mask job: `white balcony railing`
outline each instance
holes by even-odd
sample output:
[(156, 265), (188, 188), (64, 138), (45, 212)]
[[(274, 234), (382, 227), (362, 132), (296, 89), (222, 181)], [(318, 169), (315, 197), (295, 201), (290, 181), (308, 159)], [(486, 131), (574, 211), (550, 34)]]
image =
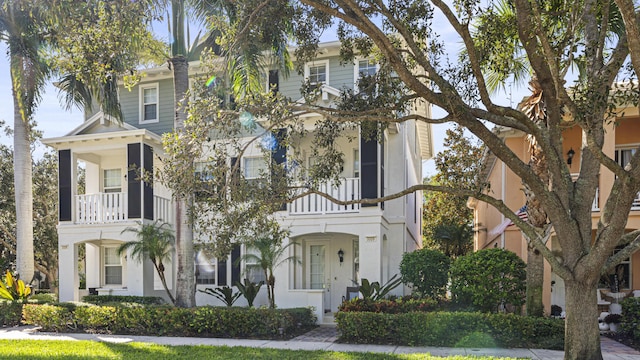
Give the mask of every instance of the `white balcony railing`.
[[(75, 204), (76, 216), (75, 223), (82, 224), (95, 224), (120, 222), (128, 220), (128, 210), (127, 193), (121, 192), (116, 193), (104, 193), (77, 195), (75, 197)], [(172, 211), (171, 200), (163, 198), (158, 196), (154, 196), (154, 219), (160, 219), (166, 222), (172, 222)]]
[(127, 220), (128, 216), (127, 211), (128, 209), (126, 193), (119, 192), (117, 193), (103, 193), (79, 195), (75, 195), (76, 205), (76, 223), (88, 224), (101, 223), (109, 223), (123, 221)]
[[(334, 203), (322, 196), (317, 194), (313, 194), (297, 199), (289, 205), (289, 213), (293, 215), (312, 214), (343, 213), (359, 212), (360, 208), (360, 204), (344, 205), (339, 205)], [(360, 178), (347, 178), (342, 180), (340, 184), (336, 184), (331, 182), (321, 184), (318, 191), (329, 195), (334, 198), (344, 201), (360, 199)]]

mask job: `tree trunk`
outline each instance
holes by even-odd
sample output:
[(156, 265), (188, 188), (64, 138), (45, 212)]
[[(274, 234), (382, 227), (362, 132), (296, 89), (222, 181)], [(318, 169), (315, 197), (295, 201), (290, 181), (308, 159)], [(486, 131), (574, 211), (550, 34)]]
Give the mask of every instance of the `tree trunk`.
[(173, 305), (176, 305), (176, 301), (172, 294), (167, 285), (166, 280), (164, 273), (164, 270), (161, 269), (162, 265), (162, 263), (161, 262), (159, 266), (154, 265), (159, 276), (162, 284)]
[(544, 308), (542, 300), (542, 296), (544, 281), (544, 259), (541, 253), (531, 247), (528, 247), (527, 254), (526, 288), (526, 314), (529, 316), (543, 317), (544, 313)]
[[(193, 244), (193, 227), (188, 215), (188, 211), (191, 204), (190, 198), (185, 198), (181, 196), (177, 196), (175, 201), (176, 223), (176, 249), (178, 269), (177, 270), (176, 293), (176, 305), (182, 307), (193, 307), (196, 305), (195, 300), (195, 292), (196, 288), (195, 275), (194, 249)], [(182, 132), (187, 115), (184, 102), (188, 88), (188, 62), (186, 58), (182, 56), (176, 56), (170, 59), (173, 68), (174, 86), (174, 103), (176, 107), (175, 112), (174, 127), (174, 131), (181, 133)]]
[[(19, 99), (20, 93), (16, 87), (25, 85), (18, 82), (29, 84), (34, 70), (29, 68), (30, 62), (18, 56), (13, 55), (11, 59), (14, 111), (14, 173), (16, 220), (16, 270), (20, 277), (25, 283), (29, 284), (33, 278), (35, 269), (33, 234), (33, 204), (32, 181), (32, 164), (30, 142), (30, 118), (27, 114), (28, 110), (24, 108), (27, 104), (21, 104)], [(18, 71), (22, 74), (13, 73)]]
[(565, 332), (565, 352), (564, 359), (569, 360), (599, 360), (603, 359), (601, 351), (599, 330), (598, 325), (598, 314), (596, 293), (597, 289), (597, 282), (588, 283), (571, 280), (565, 280), (565, 299), (566, 309)]

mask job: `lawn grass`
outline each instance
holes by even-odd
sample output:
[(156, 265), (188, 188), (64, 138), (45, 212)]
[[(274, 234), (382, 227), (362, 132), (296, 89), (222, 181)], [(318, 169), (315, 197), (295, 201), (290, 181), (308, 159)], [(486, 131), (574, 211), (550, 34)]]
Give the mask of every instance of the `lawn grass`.
[[(129, 359), (151, 359), (155, 360), (168, 359), (172, 360), (183, 359), (276, 359), (280, 360), (295, 359), (315, 360), (334, 359), (365, 359), (369, 360), (388, 359), (398, 359), (415, 360), (419, 359), (434, 360), (444, 358), (419, 354), (402, 355), (390, 354), (358, 353), (269, 349), (261, 348), (229, 347), (197, 346), (167, 346), (134, 342), (121, 344), (87, 341), (39, 340), (0, 340), (0, 359)], [(463, 356), (452, 356), (445, 359), (454, 360), (495, 360), (508, 358)]]

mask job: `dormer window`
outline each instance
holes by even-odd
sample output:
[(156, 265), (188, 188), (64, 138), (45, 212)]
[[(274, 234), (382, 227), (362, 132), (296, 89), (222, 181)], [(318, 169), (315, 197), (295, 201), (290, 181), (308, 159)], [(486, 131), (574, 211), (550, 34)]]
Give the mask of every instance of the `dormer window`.
[(140, 118), (139, 123), (153, 123), (159, 121), (158, 111), (159, 97), (159, 91), (157, 82), (154, 84), (140, 85)]
[(329, 84), (329, 60), (322, 60), (313, 62), (305, 64), (305, 77), (309, 82), (312, 87), (317, 87), (322, 84)]

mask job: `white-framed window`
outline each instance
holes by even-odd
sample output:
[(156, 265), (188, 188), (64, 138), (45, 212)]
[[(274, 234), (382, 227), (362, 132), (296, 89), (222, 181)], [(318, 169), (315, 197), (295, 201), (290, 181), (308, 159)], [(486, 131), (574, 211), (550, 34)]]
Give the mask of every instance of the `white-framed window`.
[(354, 88), (357, 92), (358, 88), (358, 84), (361, 78), (365, 76), (374, 76), (379, 69), (379, 64), (372, 59), (360, 59), (355, 61), (354, 72)]
[(139, 123), (153, 123), (159, 121), (159, 87), (157, 82), (152, 84), (139, 85), (140, 93), (140, 112)]
[(627, 148), (619, 148), (615, 150), (615, 160), (619, 165), (623, 167), (627, 165), (637, 150), (637, 147), (629, 147)]
[[(632, 266), (630, 257), (628, 257), (615, 266), (609, 273), (602, 276), (599, 283), (598, 288), (605, 288), (612, 292), (627, 290), (631, 289), (632, 280), (631, 270)], [(622, 246), (619, 246), (614, 249), (613, 254), (615, 254), (626, 246)]]
[(243, 160), (243, 172), (245, 179), (249, 180), (258, 179), (264, 174), (267, 167), (265, 161), (264, 157), (244, 157)]
[(122, 261), (120, 257), (117, 252), (117, 247), (112, 246), (110, 247), (104, 247), (103, 249), (104, 277), (104, 286), (122, 285)]
[(318, 86), (322, 84), (329, 84), (329, 60), (317, 60), (312, 62), (305, 64), (305, 79), (307, 79), (312, 86)]
[(199, 251), (196, 255), (195, 264), (195, 268), (196, 284), (215, 285), (216, 283), (216, 268), (217, 262), (215, 258), (209, 258), (203, 251)]
[(360, 158), (359, 149), (354, 149), (353, 154), (353, 174), (354, 178), (359, 178), (360, 176)]
[(119, 168), (115, 169), (103, 169), (103, 191), (106, 193), (116, 193), (122, 191), (122, 170)]

